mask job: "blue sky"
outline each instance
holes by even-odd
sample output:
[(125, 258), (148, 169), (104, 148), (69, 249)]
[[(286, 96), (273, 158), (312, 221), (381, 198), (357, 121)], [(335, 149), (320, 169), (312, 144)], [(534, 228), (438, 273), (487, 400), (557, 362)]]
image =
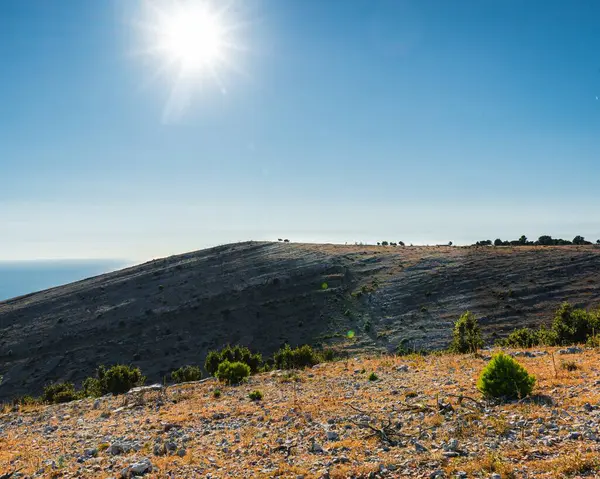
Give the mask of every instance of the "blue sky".
[(0, 260), (48, 258), (120, 258), (142, 260), (228, 242), (286, 237), (294, 241), (373, 242), (383, 239), (419, 243), (456, 242), (538, 235), (600, 237), (600, 194), (596, 184), (600, 171), (600, 50), (600, 4), (595, 1), (542, 1), (264, 0), (238, 2), (231, 14), (243, 26), (234, 32), (236, 44), (242, 47), (231, 59), (236, 69), (223, 72), (225, 95), (215, 82), (204, 82), (178, 118), (164, 118), (174, 78), (169, 72), (156, 76), (159, 63), (138, 53), (141, 45), (139, 23), (142, 2), (2, 0), (0, 12)]

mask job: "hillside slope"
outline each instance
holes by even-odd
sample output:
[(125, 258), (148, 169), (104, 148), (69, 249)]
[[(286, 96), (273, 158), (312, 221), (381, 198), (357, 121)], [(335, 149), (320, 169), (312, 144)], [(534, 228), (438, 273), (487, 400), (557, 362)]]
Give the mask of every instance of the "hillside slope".
[[(500, 334), (522, 325), (532, 325), (549, 320), (559, 301), (568, 300), (580, 306), (596, 305), (600, 297), (600, 249), (592, 246), (497, 248), (417, 247), (404, 248), (246, 242), (166, 258), (0, 303), (0, 374), (4, 376), (0, 389), (0, 400), (19, 394), (38, 393), (49, 381), (68, 380), (77, 382), (92, 374), (98, 364), (131, 363), (141, 367), (150, 380), (159, 380), (172, 369), (187, 363), (201, 363), (208, 350), (230, 343), (241, 343), (269, 355), (287, 341), (293, 344), (335, 344), (351, 350), (392, 350), (405, 338), (416, 347), (434, 348), (447, 345), (452, 321), (468, 308), (481, 318), (485, 335)], [(352, 341), (345, 339), (349, 329), (357, 333)]]
[[(0, 410), (0, 474), (20, 469), (23, 478), (125, 478), (140, 475), (148, 479), (177, 478), (335, 479), (432, 478), (592, 478), (600, 475), (600, 397), (598, 392), (600, 352), (596, 349), (568, 355), (557, 354), (554, 347), (517, 358), (537, 380), (533, 398), (502, 404), (484, 401), (474, 385), (488, 359), (469, 355), (358, 357), (292, 373), (275, 371), (251, 377), (246, 385), (224, 386), (213, 379), (165, 388), (50, 406), (25, 406)], [(259, 389), (264, 395), (261, 401), (250, 401), (248, 394)], [(564, 360), (576, 365), (574, 372), (558, 367)], [(378, 379), (368, 380), (373, 371)]]

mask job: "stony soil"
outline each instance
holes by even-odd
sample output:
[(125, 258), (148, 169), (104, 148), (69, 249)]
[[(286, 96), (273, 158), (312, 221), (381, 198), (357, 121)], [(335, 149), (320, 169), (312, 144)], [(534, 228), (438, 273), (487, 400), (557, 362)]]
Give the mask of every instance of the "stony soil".
[[(125, 363), (139, 366), (151, 381), (159, 381), (172, 370), (184, 364), (202, 364), (207, 351), (230, 343), (241, 343), (269, 355), (287, 341), (293, 344), (334, 345), (355, 352), (393, 351), (403, 339), (412, 347), (431, 349), (447, 345), (452, 322), (468, 308), (478, 315), (488, 340), (518, 327), (549, 321), (559, 302), (566, 300), (585, 307), (600, 303), (600, 248), (593, 246), (494, 248), (351, 246), (248, 242), (219, 247), (162, 259), (112, 273), (0, 303), (0, 400), (24, 394), (39, 394), (44, 385), (52, 381), (79, 381), (93, 374), (99, 364)], [(349, 330), (356, 332), (355, 341), (345, 340)]]
[[(406, 478), (467, 477), (471, 478), (596, 477), (600, 474), (600, 362), (600, 350), (574, 350), (576, 354), (560, 354), (555, 350), (517, 352), (517, 359), (538, 378), (533, 397), (504, 405), (485, 402), (474, 385), (491, 351), (483, 351), (483, 357), (449, 355), (421, 357), (357, 357), (295, 373), (277, 371), (252, 377), (248, 383), (240, 386), (221, 386), (213, 379), (119, 396), (84, 400), (63, 405), (6, 407), (0, 415), (0, 474), (20, 470), (14, 477), (115, 478), (138, 475), (150, 478)], [(250, 401), (248, 393), (257, 389), (264, 393), (262, 401)], [(577, 369), (569, 371), (562, 364), (573, 363)], [(221, 390), (220, 398), (213, 395), (216, 388)], [(373, 371), (378, 379), (368, 380)]]

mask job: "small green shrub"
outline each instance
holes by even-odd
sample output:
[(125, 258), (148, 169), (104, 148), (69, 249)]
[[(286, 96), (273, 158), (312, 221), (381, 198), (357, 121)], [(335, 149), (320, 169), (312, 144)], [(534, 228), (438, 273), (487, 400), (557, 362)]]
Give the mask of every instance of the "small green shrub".
[(251, 371), (249, 366), (247, 364), (240, 362), (231, 362), (226, 360), (220, 363), (215, 375), (219, 380), (228, 384), (238, 384), (250, 376)]
[(22, 406), (36, 405), (40, 404), (42, 401), (42, 399), (38, 397), (34, 397), (30, 395), (25, 395), (23, 396), (14, 398), (12, 401), (13, 406), (14, 405), (24, 405)]
[(340, 354), (335, 350), (331, 348), (325, 348), (320, 352), (321, 358), (324, 362), (331, 362), (337, 360), (340, 356)]
[(59, 383), (51, 384), (45, 387), (41, 398), (43, 402), (53, 404), (64, 403), (72, 401), (81, 397), (76, 392), (73, 384), (69, 382)]
[(116, 395), (125, 393), (134, 387), (142, 386), (145, 381), (145, 378), (142, 374), (140, 369), (124, 365), (115, 365), (107, 369), (102, 365), (98, 370), (98, 377), (104, 394), (111, 393)]
[(552, 323), (552, 330), (556, 333), (557, 344), (564, 345), (576, 343), (584, 343), (588, 337), (594, 334), (595, 330), (598, 330), (598, 315), (579, 308), (574, 308), (569, 302), (564, 302), (559, 306)]
[(255, 374), (261, 370), (263, 364), (262, 355), (259, 353), (252, 353), (250, 349), (246, 347), (237, 345), (233, 347), (228, 345), (219, 351), (210, 351), (206, 358), (204, 367), (209, 374), (215, 375), (221, 362), (225, 361), (234, 362), (241, 362), (247, 364), (250, 368), (252, 374)]
[(213, 397), (215, 398), (219, 398), (221, 395), (221, 390), (217, 388), (218, 389), (214, 389), (213, 393)]
[(526, 369), (511, 357), (500, 352), (492, 357), (490, 361), (483, 370), (479, 378), (477, 385), (478, 390), (487, 397), (513, 399), (519, 399), (528, 396), (531, 392), (536, 381), (534, 376), (527, 373)]
[(89, 377), (83, 381), (82, 386), (82, 394), (86, 397), (99, 397), (103, 395), (102, 387), (99, 378)]
[(180, 383), (192, 381), (196, 381), (200, 380), (202, 376), (201, 371), (199, 367), (187, 365), (171, 372), (171, 379), (176, 383)]
[(411, 344), (411, 340), (408, 338), (403, 338), (401, 340), (396, 348), (396, 354), (400, 356), (405, 356), (416, 353), (417, 352), (414, 346), (412, 345)]
[(543, 345), (552, 346), (559, 344), (557, 333), (553, 330), (547, 328), (542, 324), (537, 332), (537, 335), (539, 340), (539, 344)]
[(590, 336), (589, 336), (585, 344), (589, 347), (596, 348), (600, 347), (600, 336), (599, 336), (595, 334)]
[(211, 375), (215, 374), (221, 361), (221, 356), (219, 351), (211, 350), (213, 351), (209, 351), (206, 357), (204, 365), (205, 370)]
[(263, 394), (261, 391), (257, 390), (250, 392), (248, 398), (254, 401), (259, 401), (263, 399)]
[(449, 349), (453, 352), (462, 354), (469, 353), (476, 353), (479, 348), (483, 346), (483, 342), (480, 329), (478, 322), (473, 313), (467, 311), (454, 323), (453, 334), (453, 339)]
[(84, 396), (98, 397), (110, 393), (117, 395), (125, 393), (134, 387), (140, 386), (144, 384), (146, 378), (141, 373), (140, 369), (124, 365), (115, 365), (107, 369), (105, 366), (101, 365), (97, 370), (97, 374), (95, 378), (91, 377), (84, 380), (82, 387), (82, 392)]
[(371, 373), (368, 378), (369, 381), (377, 381), (379, 379), (375, 372), (371, 372)]
[(502, 346), (520, 348), (529, 348), (540, 344), (540, 339), (538, 331), (534, 330), (530, 328), (521, 328), (510, 333), (508, 337), (502, 340), (498, 341), (498, 344)]
[(307, 367), (311, 367), (321, 362), (321, 358), (318, 353), (313, 350), (309, 345), (304, 345), (293, 349), (287, 344), (273, 355), (274, 364), (277, 369), (302, 369)]

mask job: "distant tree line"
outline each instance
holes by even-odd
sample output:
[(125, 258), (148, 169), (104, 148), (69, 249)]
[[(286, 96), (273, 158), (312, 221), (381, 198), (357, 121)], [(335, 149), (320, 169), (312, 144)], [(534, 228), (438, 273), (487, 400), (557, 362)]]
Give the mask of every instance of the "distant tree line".
[[(541, 245), (545, 246), (558, 245), (591, 245), (593, 242), (588, 241), (582, 236), (578, 235), (574, 237), (572, 241), (558, 238), (553, 238), (548, 235), (542, 235), (535, 241), (528, 241), (528, 238), (524, 234), (517, 240), (504, 241), (499, 238), (494, 241), (488, 240), (477, 241), (473, 246), (491, 246), (492, 244), (495, 246), (524, 246)], [(600, 240), (596, 240), (596, 244), (600, 244)]]

